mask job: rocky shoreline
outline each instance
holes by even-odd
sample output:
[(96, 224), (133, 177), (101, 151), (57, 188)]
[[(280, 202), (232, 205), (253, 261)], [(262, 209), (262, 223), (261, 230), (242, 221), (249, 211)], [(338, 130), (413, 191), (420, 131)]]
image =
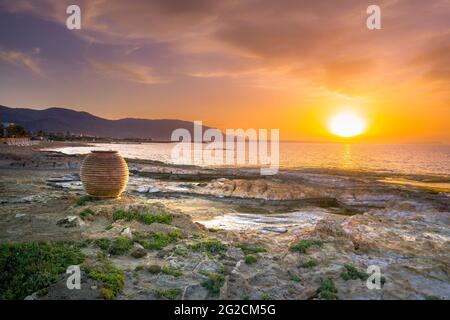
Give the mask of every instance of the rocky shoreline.
[[(450, 207), (449, 190), (403, 184), (384, 183), (386, 175), (326, 170), (281, 171), (277, 176), (261, 178), (253, 169), (209, 169), (186, 166), (174, 166), (153, 161), (127, 160), (131, 174), (128, 188), (120, 200), (96, 200), (85, 196), (77, 173), (83, 156), (40, 151), (44, 146), (20, 147), (0, 146), (0, 244), (32, 241), (63, 242), (80, 250), (84, 257), (82, 264), (82, 290), (67, 290), (64, 277), (40, 291), (29, 292), (27, 299), (371, 299), (450, 299)], [(366, 283), (368, 266), (380, 267), (383, 281), (381, 289), (368, 289)], [(98, 275), (105, 273), (123, 280), (114, 286)], [(419, 177), (424, 181), (431, 177)]]

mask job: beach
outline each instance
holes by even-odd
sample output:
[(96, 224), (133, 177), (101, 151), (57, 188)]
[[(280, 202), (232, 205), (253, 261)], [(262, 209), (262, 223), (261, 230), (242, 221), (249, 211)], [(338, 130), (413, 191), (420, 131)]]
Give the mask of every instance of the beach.
[[(92, 264), (107, 259), (124, 274), (124, 285), (115, 299), (166, 299), (169, 292), (179, 299), (319, 299), (327, 297), (339, 299), (450, 299), (450, 192), (448, 175), (435, 175), (321, 168), (283, 168), (275, 176), (261, 176), (256, 168), (222, 168), (175, 165), (164, 161), (145, 159), (127, 159), (130, 175), (127, 189), (119, 200), (98, 200), (86, 198), (79, 176), (80, 165), (85, 155), (60, 153), (57, 149), (87, 147), (82, 143), (56, 142), (31, 146), (0, 146), (0, 242), (5, 243), (21, 241), (69, 241), (82, 244), (81, 250)], [(104, 299), (99, 285), (87, 277), (88, 284), (75, 295), (63, 285), (65, 279), (52, 285), (43, 293), (31, 292), (27, 299)], [(149, 224), (133, 219), (116, 219), (117, 211), (156, 215), (164, 213), (170, 217), (169, 221), (157, 221)], [(119, 254), (103, 250), (98, 239), (113, 239), (128, 238), (131, 246)], [(369, 289), (366, 282), (370, 265), (378, 267), (383, 278), (381, 288)], [(169, 237), (162, 246), (146, 245), (156, 234)], [(331, 281), (335, 289), (330, 297), (322, 293), (324, 281)]]

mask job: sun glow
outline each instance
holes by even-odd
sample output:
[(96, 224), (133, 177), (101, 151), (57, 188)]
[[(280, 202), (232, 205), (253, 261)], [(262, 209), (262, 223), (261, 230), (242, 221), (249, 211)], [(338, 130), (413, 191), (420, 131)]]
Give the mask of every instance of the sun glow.
[(344, 114), (339, 114), (335, 116), (330, 120), (329, 124), (329, 128), (330, 132), (338, 136), (343, 137), (351, 137), (356, 136), (361, 134), (365, 131), (366, 127), (366, 121), (359, 116), (351, 113), (342, 113)]

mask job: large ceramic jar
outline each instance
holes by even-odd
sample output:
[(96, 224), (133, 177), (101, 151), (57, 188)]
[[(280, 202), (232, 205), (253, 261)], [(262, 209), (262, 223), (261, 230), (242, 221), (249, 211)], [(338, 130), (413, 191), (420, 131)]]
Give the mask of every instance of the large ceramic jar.
[(104, 198), (115, 198), (119, 197), (126, 187), (129, 175), (127, 163), (117, 151), (91, 151), (91, 153), (86, 156), (81, 166), (80, 174), (83, 185), (87, 193), (95, 197)]

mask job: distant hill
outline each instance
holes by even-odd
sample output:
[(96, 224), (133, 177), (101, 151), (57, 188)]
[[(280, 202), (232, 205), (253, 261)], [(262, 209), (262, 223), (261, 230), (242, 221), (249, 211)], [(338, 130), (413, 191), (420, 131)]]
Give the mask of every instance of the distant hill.
[[(160, 119), (156, 120), (146, 119), (127, 118), (118, 120), (111, 120), (98, 117), (86, 112), (81, 112), (63, 108), (50, 108), (43, 110), (38, 110), (22, 108), (13, 108), (0, 106), (0, 122), (11, 122), (22, 125), (28, 130), (35, 133), (42, 130), (48, 133), (64, 133), (69, 132), (73, 134), (80, 134), (100, 137), (123, 138), (141, 138), (157, 140), (170, 140), (173, 130), (180, 128), (184, 128), (190, 131), (193, 138), (193, 122), (169, 119)], [(203, 126), (203, 131), (210, 127)]]

